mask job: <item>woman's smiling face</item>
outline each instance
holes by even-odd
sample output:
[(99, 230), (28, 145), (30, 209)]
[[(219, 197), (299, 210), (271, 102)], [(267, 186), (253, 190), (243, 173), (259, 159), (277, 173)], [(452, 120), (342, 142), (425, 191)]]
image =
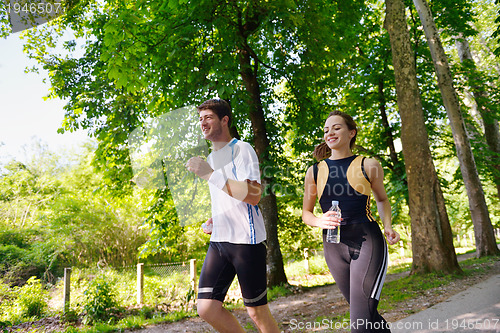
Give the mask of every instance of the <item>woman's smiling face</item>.
[(355, 130), (351, 130), (350, 131), (343, 117), (336, 115), (331, 116), (326, 120), (324, 128), (324, 139), (326, 143), (330, 149), (337, 149), (345, 146), (346, 144), (348, 148), (351, 140), (357, 132)]

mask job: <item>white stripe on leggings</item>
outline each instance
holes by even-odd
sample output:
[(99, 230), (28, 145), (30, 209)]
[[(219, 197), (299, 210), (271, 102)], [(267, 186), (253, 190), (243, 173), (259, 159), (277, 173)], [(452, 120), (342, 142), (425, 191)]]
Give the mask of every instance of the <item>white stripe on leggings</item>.
[(243, 298), (244, 302), (250, 304), (255, 303), (259, 301), (267, 295), (267, 289), (257, 297), (252, 299), (249, 299)]
[(387, 245), (384, 239), (384, 256), (380, 271), (379, 270), (378, 276), (376, 282), (372, 291), (371, 298), (373, 298), (377, 300), (379, 300), (381, 293), (383, 285), (384, 284), (387, 270), (387, 260), (388, 254)]

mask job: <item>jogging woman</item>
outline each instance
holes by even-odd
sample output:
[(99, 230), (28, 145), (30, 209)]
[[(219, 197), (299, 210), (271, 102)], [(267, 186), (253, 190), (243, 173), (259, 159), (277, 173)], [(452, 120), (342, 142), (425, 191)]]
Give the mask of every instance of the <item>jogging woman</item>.
[[(390, 332), (389, 326), (378, 312), (377, 308), (386, 273), (388, 257), (387, 245), (379, 226), (371, 214), (370, 205), (371, 192), (373, 194), (384, 229), (388, 244), (396, 244), (401, 236), (391, 228), (391, 207), (383, 183), (383, 170), (379, 162), (371, 158), (363, 158), (352, 153), (357, 133), (357, 126), (351, 116), (338, 110), (330, 113), (324, 125), (324, 142), (314, 149), (316, 160), (324, 160), (310, 167), (306, 172), (302, 219), (307, 225), (323, 229), (323, 241), (325, 258), (330, 271), (340, 290), (350, 305), (351, 332)], [(326, 241), (327, 229), (340, 228), (340, 243), (330, 243)], [(340, 219), (329, 211), (333, 200), (338, 201), (342, 215)], [(317, 217), (313, 212), (315, 204), (318, 197), (323, 214)]]

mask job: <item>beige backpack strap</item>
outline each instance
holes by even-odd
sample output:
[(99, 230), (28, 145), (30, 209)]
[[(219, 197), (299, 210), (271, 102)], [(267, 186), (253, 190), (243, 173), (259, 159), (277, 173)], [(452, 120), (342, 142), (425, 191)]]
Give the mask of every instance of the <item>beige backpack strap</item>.
[(352, 162), (349, 167), (347, 171), (347, 179), (352, 188), (353, 188), (358, 192), (365, 195), (370, 196), (371, 194), (371, 184), (366, 173), (364, 169), (364, 161), (365, 157), (361, 156), (357, 156)]
[(317, 187), (317, 190), (318, 200), (320, 199), (322, 195), (327, 182), (329, 173), (329, 169), (327, 164), (325, 160), (320, 161), (318, 164)]

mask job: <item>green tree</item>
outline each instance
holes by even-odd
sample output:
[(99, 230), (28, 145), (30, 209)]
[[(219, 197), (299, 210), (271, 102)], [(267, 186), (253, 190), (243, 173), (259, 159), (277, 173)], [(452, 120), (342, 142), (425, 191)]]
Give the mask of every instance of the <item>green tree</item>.
[[(277, 236), (278, 213), (276, 195), (272, 190), (277, 181), (273, 176), (283, 160), (280, 156), (281, 130), (277, 125), (281, 114), (272, 110), (277, 99), (273, 89), (283, 80), (294, 81), (298, 70), (304, 72), (318, 71), (312, 61), (332, 58), (332, 52), (325, 49), (325, 45), (342, 45), (346, 49), (355, 34), (346, 39), (335, 25), (332, 16), (347, 25), (348, 20), (359, 14), (362, 3), (332, 3), (312, 0), (299, 4), (288, 1), (232, 1), (228, 3), (168, 1), (139, 1), (81, 2), (60, 21), (54, 31), (35, 29), (28, 34), (27, 50), (50, 72), (53, 94), (68, 100), (65, 130), (80, 127), (90, 130), (99, 142), (95, 164), (106, 173), (107, 187), (125, 188), (132, 178), (126, 147), (128, 134), (146, 118), (156, 116), (174, 108), (197, 103), (216, 94), (230, 101), (235, 111), (235, 120), (242, 136), (253, 142), (263, 170), (264, 195), (260, 204), (265, 218), (269, 249), (269, 283), (273, 285), (286, 282)], [(158, 192), (148, 220), (156, 235), (154, 239), (183, 233), (172, 214), (173, 206), (167, 190)], [(93, 36), (86, 41), (84, 56), (79, 58), (52, 54), (46, 47), (57, 38), (57, 32), (67, 28), (73, 29), (78, 36)], [(300, 89), (292, 89), (291, 93), (302, 98)], [(76, 45), (70, 41), (64, 45), (71, 51)]]
[(10, 34), (11, 30), (6, 9), (6, 3), (1, 1), (0, 6), (0, 38), (8, 36)]
[[(254, 145), (259, 156), (266, 190), (262, 201), (270, 240), (271, 284), (283, 283), (282, 264), (276, 238), (276, 227), (282, 241), (289, 241), (290, 236), (296, 234), (304, 172), (313, 161), (310, 153), (321, 138), (321, 123), (332, 108), (342, 108), (354, 116), (362, 129), (358, 138), (359, 152), (377, 157), (388, 171), (389, 193), (393, 197), (395, 218), (400, 223), (408, 221), (405, 199), (412, 205), (407, 188), (411, 188), (402, 157), (413, 152), (397, 152), (397, 140), (404, 134), (411, 138), (414, 130), (398, 111), (396, 82), (392, 68), (390, 37), (383, 29), (383, 1), (332, 1), (310, 0), (295, 2), (282, 0), (270, 2), (260, 1), (195, 2), (173, 0), (153, 1), (85, 1), (76, 2), (66, 16), (26, 33), (26, 51), (50, 72), (52, 95), (66, 99), (66, 117), (62, 130), (85, 129), (97, 139), (98, 147), (93, 163), (102, 177), (102, 188), (123, 196), (134, 188), (127, 144), (129, 133), (150, 119), (182, 106), (196, 104), (216, 95), (231, 101), (239, 134)], [(410, 10), (411, 48), (407, 55), (413, 57), (421, 94), (421, 104), (426, 113), (415, 132), (422, 136), (426, 130), (430, 139), (431, 152), (425, 155), (425, 165), (430, 165), (433, 158), (443, 159), (454, 154), (450, 131), (445, 126), (446, 113), (442, 107), (436, 84), (432, 77), (432, 61), (414, 12)], [(147, 217), (145, 226), (149, 232), (149, 241), (142, 249), (144, 256), (161, 250), (174, 257), (183, 253), (184, 235), (193, 230), (179, 225), (171, 193), (168, 188), (142, 194)], [(305, 237), (282, 247), (291, 252), (309, 244)], [(59, 41), (66, 49), (66, 53), (59, 54), (52, 48)], [(75, 32), (75, 38), (64, 40), (63, 32), (69, 29)], [(446, 228), (444, 202), (437, 209)], [(422, 214), (419, 210), (410, 208), (412, 220)], [(440, 190), (434, 189), (434, 193), (438, 198)], [(437, 184), (444, 179), (433, 178)], [(413, 246), (426, 247), (418, 242)]]
[[(493, 35), (493, 37), (497, 38), (497, 40), (500, 40), (500, 24), (498, 24), (496, 29)], [(497, 16), (495, 20), (495, 23), (500, 23), (500, 8), (498, 8), (498, 12)], [(497, 57), (500, 56), (500, 46), (494, 50), (494, 53)], [(500, 0), (495, 0), (495, 4), (499, 6), (500, 6)]]
[(50, 282), (62, 274), (62, 269), (69, 266), (84, 267), (93, 266), (98, 263), (115, 267), (137, 263), (138, 248), (147, 240), (146, 230), (141, 229), (146, 203), (141, 197), (141, 193), (133, 193), (120, 198), (114, 198), (101, 188), (103, 175), (96, 172), (90, 164), (93, 154), (93, 144), (80, 151), (81, 156), (56, 158), (52, 152), (35, 150), (35, 158), (24, 163), (12, 162), (5, 165), (0, 176), (0, 271), (5, 280), (12, 284), (22, 284), (33, 275)]
[(449, 118), (461, 171), (464, 182), (468, 195), (472, 221), (474, 225), (477, 255), (480, 256), (491, 255), (499, 253), (496, 243), (483, 189), (475, 163), (469, 139), (466, 130), (457, 94), (453, 84), (453, 79), (446, 55), (431, 12), (427, 1), (423, 0), (414, 0), (414, 3), (420, 16), (435, 65), (435, 70), (443, 100)]
[(452, 234), (441, 189), (433, 163), (429, 146), (428, 135), (425, 126), (421, 99), (416, 77), (415, 60), (411, 54), (410, 38), (405, 17), (405, 6), (403, 1), (397, 0), (386, 0), (386, 27), (390, 35), (391, 45), (399, 108), (402, 122), (401, 136), (405, 161), (406, 173), (408, 178), (409, 204), (412, 227), (413, 272), (442, 271), (450, 272), (461, 271), (454, 251)]
[[(471, 133), (471, 143), (476, 148), (474, 156), (481, 174), (491, 179), (497, 186), (497, 197), (500, 198), (500, 133), (498, 127), (499, 112), (498, 107), (498, 83), (499, 71), (496, 62), (491, 64), (490, 58), (495, 58), (490, 50), (494, 48), (494, 39), (489, 39), (488, 44), (483, 36), (493, 34), (494, 20), (494, 6), (493, 1), (477, 1), (475, 8), (471, 8), (471, 3), (460, 4), (442, 11), (441, 3), (435, 4), (432, 8), (434, 14), (434, 6), (438, 7), (434, 16), (439, 27), (444, 27), (443, 44), (447, 38), (455, 43), (458, 58), (455, 71), (456, 75), (461, 75), (465, 78), (458, 82), (462, 92), (471, 105), (469, 112), (472, 116), (467, 128)], [(440, 19), (442, 13), (449, 13), (455, 12), (450, 18), (445, 20)], [(462, 25), (465, 21), (475, 29)]]

